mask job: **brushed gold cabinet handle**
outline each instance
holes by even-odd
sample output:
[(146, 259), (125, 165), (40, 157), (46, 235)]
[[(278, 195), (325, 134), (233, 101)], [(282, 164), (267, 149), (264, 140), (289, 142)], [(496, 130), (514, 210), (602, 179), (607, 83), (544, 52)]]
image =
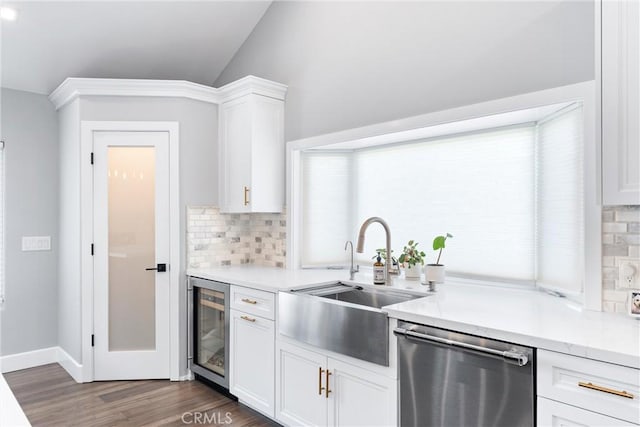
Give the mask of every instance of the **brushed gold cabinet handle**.
[(625, 391), (620, 391), (597, 385), (592, 384), (591, 382), (587, 383), (583, 382), (578, 382), (578, 385), (585, 388), (603, 392), (613, 394), (618, 396), (627, 398), (634, 399), (634, 395)]
[(329, 393), (333, 392), (330, 390), (329, 379), (330, 375), (332, 375), (332, 374), (327, 368), (326, 373), (326, 392), (325, 397), (328, 398), (329, 398)]
[(324, 371), (321, 366), (319, 368), (318, 387), (319, 395), (322, 395), (323, 390), (325, 389), (322, 385), (322, 375), (324, 372)]
[(249, 304), (253, 304), (253, 305), (257, 304), (257, 301), (256, 300), (252, 300), (247, 298), (243, 298), (241, 301)]
[(249, 202), (248, 194), (250, 190), (247, 186), (244, 186), (244, 206), (245, 206), (249, 205), (250, 201)]
[(256, 322), (256, 320), (257, 319), (253, 318), (246, 316), (241, 316), (241, 319), (251, 322)]

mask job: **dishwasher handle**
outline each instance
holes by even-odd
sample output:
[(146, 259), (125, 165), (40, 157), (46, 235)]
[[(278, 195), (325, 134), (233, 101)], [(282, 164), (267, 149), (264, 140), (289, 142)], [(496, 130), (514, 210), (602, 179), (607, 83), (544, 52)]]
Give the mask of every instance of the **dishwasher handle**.
[(419, 333), (403, 328), (394, 328), (394, 335), (401, 335), (423, 341), (429, 341), (475, 351), (501, 357), (514, 362), (519, 366), (524, 366), (528, 363), (528, 359), (527, 355), (515, 350), (505, 351), (452, 340), (425, 334)]

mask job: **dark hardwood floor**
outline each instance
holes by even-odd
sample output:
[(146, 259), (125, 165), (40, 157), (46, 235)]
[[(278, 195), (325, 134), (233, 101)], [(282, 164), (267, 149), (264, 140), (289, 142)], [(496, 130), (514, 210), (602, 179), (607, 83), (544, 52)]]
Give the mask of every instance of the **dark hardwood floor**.
[(78, 384), (57, 363), (4, 374), (6, 380), (29, 420), (33, 426), (181, 426), (192, 425), (271, 426), (278, 425), (267, 418), (198, 381), (172, 382), (164, 380), (114, 381)]

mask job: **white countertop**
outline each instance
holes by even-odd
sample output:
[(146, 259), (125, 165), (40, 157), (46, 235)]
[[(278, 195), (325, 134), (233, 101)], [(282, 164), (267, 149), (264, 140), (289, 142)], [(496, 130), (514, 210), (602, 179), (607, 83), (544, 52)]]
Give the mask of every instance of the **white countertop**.
[(530, 346), (633, 367), (640, 369), (640, 321), (625, 315), (584, 310), (577, 303), (536, 291), (499, 288), (488, 286), (453, 284), (441, 284), (434, 295), (383, 308), (391, 317)]
[(186, 273), (190, 276), (223, 282), (267, 291), (276, 292), (282, 290), (286, 290), (301, 289), (316, 284), (321, 284), (338, 280), (348, 276), (348, 272), (341, 270), (289, 270), (277, 268), (249, 265), (245, 266), (233, 266), (202, 269), (188, 269)]
[[(391, 317), (515, 343), (633, 367), (640, 369), (640, 321), (624, 315), (583, 310), (581, 306), (566, 299), (556, 297), (537, 291), (488, 286), (449, 283), (439, 284), (435, 293), (428, 293), (427, 288), (416, 281), (409, 281), (395, 278), (393, 288), (406, 289), (429, 296), (382, 308)], [(335, 281), (371, 286), (371, 276), (359, 272), (354, 282), (347, 281), (349, 273), (344, 270), (290, 270), (253, 266), (232, 266), (210, 269), (192, 269), (187, 271), (188, 275), (269, 291), (292, 290)]]

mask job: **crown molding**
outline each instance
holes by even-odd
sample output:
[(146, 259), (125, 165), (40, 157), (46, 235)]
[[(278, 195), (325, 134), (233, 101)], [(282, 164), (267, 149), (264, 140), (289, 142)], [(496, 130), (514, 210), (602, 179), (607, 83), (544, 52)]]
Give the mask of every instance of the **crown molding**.
[(256, 94), (273, 98), (279, 100), (284, 100), (286, 95), (287, 89), (286, 85), (250, 75), (218, 88), (223, 103), (239, 97), (251, 94)]
[(84, 96), (133, 96), (156, 97), (174, 97), (192, 99), (205, 102), (217, 104), (248, 94), (257, 94), (283, 100), (288, 86), (253, 76), (248, 76), (228, 84), (219, 89), (208, 86), (180, 80), (113, 79), (83, 78), (68, 78), (50, 94), (49, 98), (57, 110), (77, 98)]

